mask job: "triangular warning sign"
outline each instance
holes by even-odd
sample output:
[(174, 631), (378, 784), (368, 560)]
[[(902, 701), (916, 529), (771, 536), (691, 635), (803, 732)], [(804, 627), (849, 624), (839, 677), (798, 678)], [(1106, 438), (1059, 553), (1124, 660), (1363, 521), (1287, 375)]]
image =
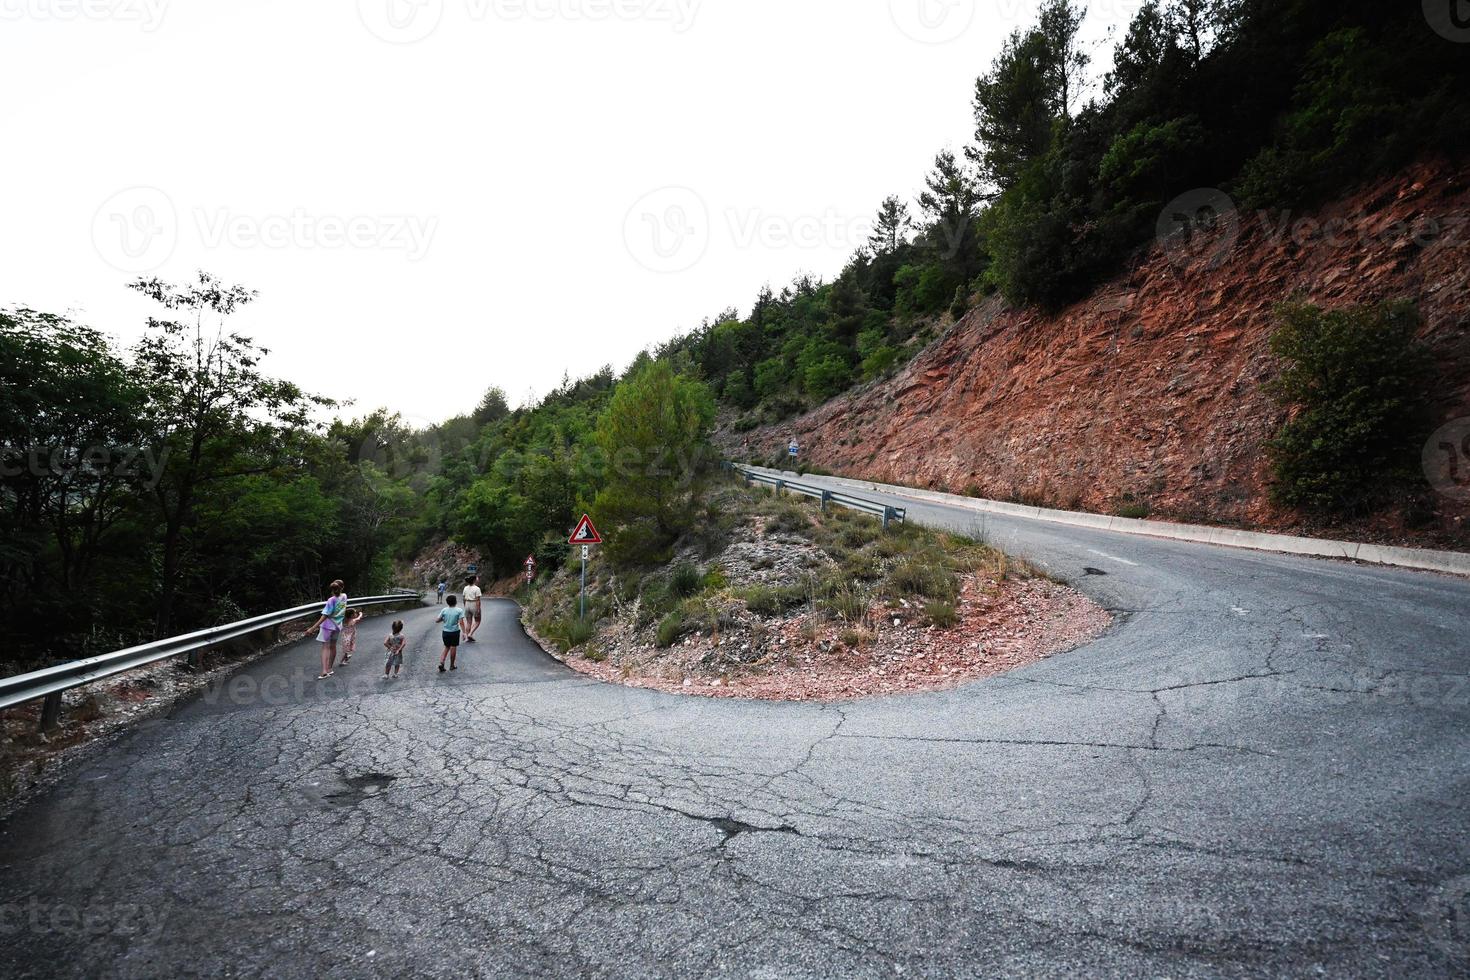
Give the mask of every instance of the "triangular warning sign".
[(575, 545), (583, 545), (602, 544), (603, 540), (593, 524), (589, 515), (584, 515), (569, 539), (569, 543)]

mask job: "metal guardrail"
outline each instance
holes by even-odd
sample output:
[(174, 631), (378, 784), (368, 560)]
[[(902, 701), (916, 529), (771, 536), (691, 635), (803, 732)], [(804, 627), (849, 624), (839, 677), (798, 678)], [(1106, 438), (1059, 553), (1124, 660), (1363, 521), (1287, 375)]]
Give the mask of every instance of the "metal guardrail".
[[(59, 720), (62, 692), (112, 677), (118, 674), (182, 654), (188, 654), (192, 664), (197, 664), (199, 655), (206, 650), (237, 638), (319, 614), (323, 603), (316, 602), (294, 608), (265, 614), (237, 622), (145, 644), (98, 656), (61, 664), (28, 673), (0, 678), (0, 711), (39, 698), (47, 699), (42, 711), (41, 728), (45, 730), (53, 729)], [(384, 596), (350, 599), (352, 608), (399, 604), (412, 599), (422, 599), (422, 593), (402, 588)]]
[(886, 530), (892, 521), (905, 522), (906, 509), (885, 504), (855, 495), (803, 483), (780, 476), (757, 471), (739, 464), (729, 464), (729, 468), (741, 474), (747, 482), (771, 486), (778, 495), (784, 490), (819, 500), (824, 511), (830, 503), (879, 517)]

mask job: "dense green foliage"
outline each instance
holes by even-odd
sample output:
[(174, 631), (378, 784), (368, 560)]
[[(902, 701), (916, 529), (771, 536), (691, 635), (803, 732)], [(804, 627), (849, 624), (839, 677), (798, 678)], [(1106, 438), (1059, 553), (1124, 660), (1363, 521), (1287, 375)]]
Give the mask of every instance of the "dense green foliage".
[(343, 577), (356, 595), (391, 584), (386, 551), (414, 505), (376, 466), (349, 466), (346, 446), (307, 418), (329, 404), (259, 371), (262, 349), (223, 328), (223, 320), (252, 295), (202, 275), (197, 282), (178, 287), (151, 281), (134, 285), (166, 309), (130, 351), (117, 351), (100, 333), (64, 318), (24, 309), (0, 310), (0, 616), (10, 629), (3, 660), (22, 663), (77, 657), (315, 599), (330, 578)]
[(662, 348), (658, 354), (700, 374), (744, 430), (787, 417), (859, 383), (890, 374), (980, 295), (998, 290), (1009, 302), (1057, 307), (1084, 295), (1156, 234), (1166, 204), (1200, 187), (1223, 190), (1242, 208), (1301, 207), (1422, 153), (1462, 151), (1470, 142), (1470, 121), (1454, 91), (1470, 73), (1470, 45), (1450, 43), (1428, 27), (1419, 4), (1358, 0), (1149, 0), (1114, 46), (1112, 66), (1095, 89), (1085, 84), (1090, 55), (1077, 41), (1085, 10), (1082, 0), (1044, 0), (1034, 25), (1016, 31), (974, 88), (975, 142), (962, 154), (941, 152), (912, 206), (896, 195), (881, 202), (870, 239), (831, 283), (802, 277), (778, 294), (764, 289), (746, 318), (728, 310)]
[(1284, 365), (1271, 390), (1293, 413), (1269, 446), (1276, 477), (1273, 493), (1278, 502), (1322, 513), (1367, 509), (1406, 483), (1415, 473), (1424, 420), (1423, 400), (1428, 368), (1427, 352), (1414, 340), (1419, 318), (1411, 305), (1389, 304), (1329, 312), (1307, 304), (1293, 303), (1279, 309), (1280, 326), (1271, 338), (1271, 348)]

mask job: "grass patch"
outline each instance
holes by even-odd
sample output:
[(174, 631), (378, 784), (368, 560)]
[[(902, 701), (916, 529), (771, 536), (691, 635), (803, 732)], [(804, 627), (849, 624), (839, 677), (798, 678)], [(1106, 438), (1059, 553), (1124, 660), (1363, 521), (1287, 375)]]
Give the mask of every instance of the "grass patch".
[(852, 553), (842, 564), (842, 574), (851, 579), (864, 582), (873, 582), (882, 578), (883, 574), (882, 565), (876, 554), (868, 551)]
[(915, 596), (949, 602), (955, 601), (958, 597), (959, 589), (957, 576), (942, 554), (912, 555), (898, 562), (890, 571), (885, 581), (886, 591), (894, 596)]
[(704, 588), (704, 576), (697, 566), (687, 562), (676, 565), (670, 572), (667, 580), (666, 589), (668, 595), (673, 598), (680, 599), (687, 598), (696, 594)]
[(955, 603), (943, 601), (931, 601), (925, 604), (925, 614), (929, 623), (936, 627), (946, 629), (957, 625), (959, 618)]
[(808, 532), (812, 525), (811, 517), (799, 503), (783, 501), (766, 508), (768, 514), (766, 528), (766, 534), (796, 534)]
[(867, 594), (846, 584), (841, 588), (833, 590), (820, 604), (822, 609), (830, 615), (847, 623), (859, 623), (865, 618), (870, 602)]
[(675, 610), (664, 617), (659, 623), (655, 637), (656, 646), (660, 648), (667, 648), (672, 646), (691, 630), (681, 610)]
[(793, 585), (773, 587), (758, 585), (744, 590), (741, 595), (750, 611), (761, 616), (776, 616), (803, 605), (808, 599), (807, 590), (800, 585)]

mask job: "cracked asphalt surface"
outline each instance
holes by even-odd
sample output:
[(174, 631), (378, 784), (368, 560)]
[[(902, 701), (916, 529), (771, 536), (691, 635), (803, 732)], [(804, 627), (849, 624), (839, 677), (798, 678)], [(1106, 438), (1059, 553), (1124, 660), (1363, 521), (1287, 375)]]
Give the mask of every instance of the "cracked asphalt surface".
[(1470, 583), (1456, 578), (1140, 538), (992, 516), (904, 499), (911, 519), (975, 532), (1085, 591), (1117, 614), (1117, 625), (1092, 645), (952, 691), (823, 706), (683, 697), (601, 684), (563, 669), (521, 634), (514, 604), (489, 602), (487, 623), (455, 673), (439, 676), (433, 607), (407, 614), (410, 647), (402, 681), (380, 682), (382, 618), (363, 623), (360, 653), (330, 687), (314, 682), (315, 644), (300, 642), (120, 742), (0, 826), (0, 975), (27, 976), (672, 976), (825, 977), (1043, 975), (1463, 975), (1470, 966), (1470, 670), (1465, 662)]

